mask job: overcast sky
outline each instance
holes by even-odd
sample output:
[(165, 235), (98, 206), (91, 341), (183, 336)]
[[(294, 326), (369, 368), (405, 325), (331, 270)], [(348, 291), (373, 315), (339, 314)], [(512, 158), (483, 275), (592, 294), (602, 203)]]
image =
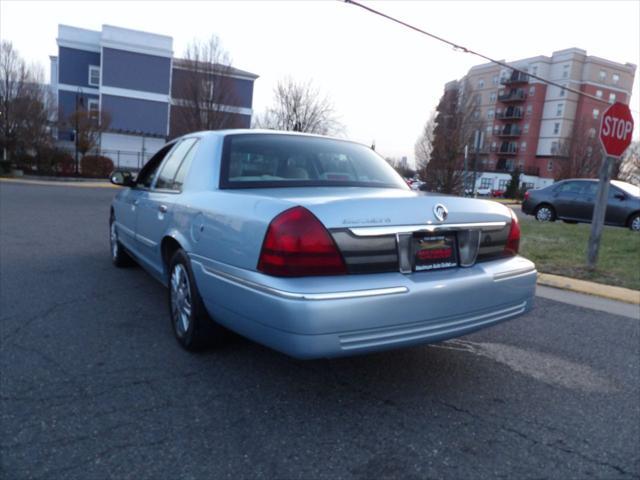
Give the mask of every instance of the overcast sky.
[[(431, 110), (436, 106), (445, 82), (462, 77), (471, 66), (483, 62), (476, 57), (453, 51), (450, 47), (377, 17), (359, 8), (336, 1), (296, 2), (215, 2), (157, 1), (135, 2), (114, 1), (40, 2), (2, 0), (0, 4), (0, 37), (11, 42), (28, 61), (42, 63), (48, 73), (48, 56), (57, 54), (56, 37), (58, 23), (96, 30), (107, 24), (173, 36), (175, 56), (180, 56), (190, 39), (217, 34), (231, 55), (234, 66), (260, 75), (254, 89), (254, 112), (260, 112), (271, 103), (274, 84), (286, 74), (298, 79), (311, 79), (332, 98), (349, 138), (368, 143), (375, 139), (378, 151), (383, 155), (413, 158), (413, 146)], [(620, 62), (640, 63), (640, 1), (536, 1), (465, 2), (457, 1), (370, 2), (372, 6), (430, 31), (499, 59), (514, 60), (535, 55), (550, 55), (553, 51), (573, 47), (585, 49), (587, 53)], [(630, 108), (635, 109), (635, 138), (638, 139), (639, 80), (637, 71)]]

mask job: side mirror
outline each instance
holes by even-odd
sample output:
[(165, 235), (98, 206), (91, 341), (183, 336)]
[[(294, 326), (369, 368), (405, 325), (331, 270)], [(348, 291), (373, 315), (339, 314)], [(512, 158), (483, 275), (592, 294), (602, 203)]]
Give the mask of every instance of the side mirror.
[(132, 187), (135, 185), (135, 181), (133, 173), (129, 171), (115, 170), (117, 171), (112, 172), (110, 176), (110, 180), (112, 184), (119, 186), (128, 187)]
[(614, 196), (615, 199), (621, 200), (621, 201), (626, 199), (626, 195), (623, 193), (616, 193)]

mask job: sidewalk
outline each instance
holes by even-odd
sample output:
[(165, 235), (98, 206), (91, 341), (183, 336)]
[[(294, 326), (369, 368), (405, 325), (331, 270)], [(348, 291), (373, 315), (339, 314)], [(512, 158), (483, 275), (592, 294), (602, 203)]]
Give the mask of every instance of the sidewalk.
[(41, 185), (50, 186), (78, 187), (83, 188), (121, 188), (112, 184), (107, 180), (66, 177), (19, 177), (21, 178), (0, 177), (0, 182), (22, 184)]

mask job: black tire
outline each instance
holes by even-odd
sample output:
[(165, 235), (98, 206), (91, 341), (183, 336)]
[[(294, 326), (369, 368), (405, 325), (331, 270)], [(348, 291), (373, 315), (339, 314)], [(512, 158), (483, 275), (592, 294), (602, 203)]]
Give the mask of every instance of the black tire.
[(134, 264), (133, 260), (119, 241), (113, 213), (111, 213), (109, 224), (110, 250), (112, 263), (119, 268), (123, 268), (128, 267)]
[(168, 301), (171, 324), (176, 338), (182, 347), (189, 351), (198, 351), (222, 342), (226, 336), (226, 330), (211, 319), (207, 312), (197, 288), (188, 257), (184, 251), (180, 249), (175, 252), (169, 263), (169, 276)]
[(554, 209), (551, 205), (547, 204), (543, 204), (538, 206), (535, 210), (534, 215), (537, 221), (542, 222), (554, 222), (556, 219), (556, 213)]
[(640, 232), (640, 213), (634, 213), (630, 218), (628, 222), (628, 226), (632, 231), (636, 232)]

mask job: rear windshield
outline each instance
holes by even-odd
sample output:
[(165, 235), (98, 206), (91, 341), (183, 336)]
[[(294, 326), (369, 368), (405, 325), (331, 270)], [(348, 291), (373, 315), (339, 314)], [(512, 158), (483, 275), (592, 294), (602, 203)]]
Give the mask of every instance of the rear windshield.
[(406, 184), (387, 162), (369, 148), (352, 142), (306, 136), (274, 134), (241, 134), (227, 136), (224, 141), (221, 183), (221, 188), (247, 188), (317, 186), (352, 186), (408, 189)]

